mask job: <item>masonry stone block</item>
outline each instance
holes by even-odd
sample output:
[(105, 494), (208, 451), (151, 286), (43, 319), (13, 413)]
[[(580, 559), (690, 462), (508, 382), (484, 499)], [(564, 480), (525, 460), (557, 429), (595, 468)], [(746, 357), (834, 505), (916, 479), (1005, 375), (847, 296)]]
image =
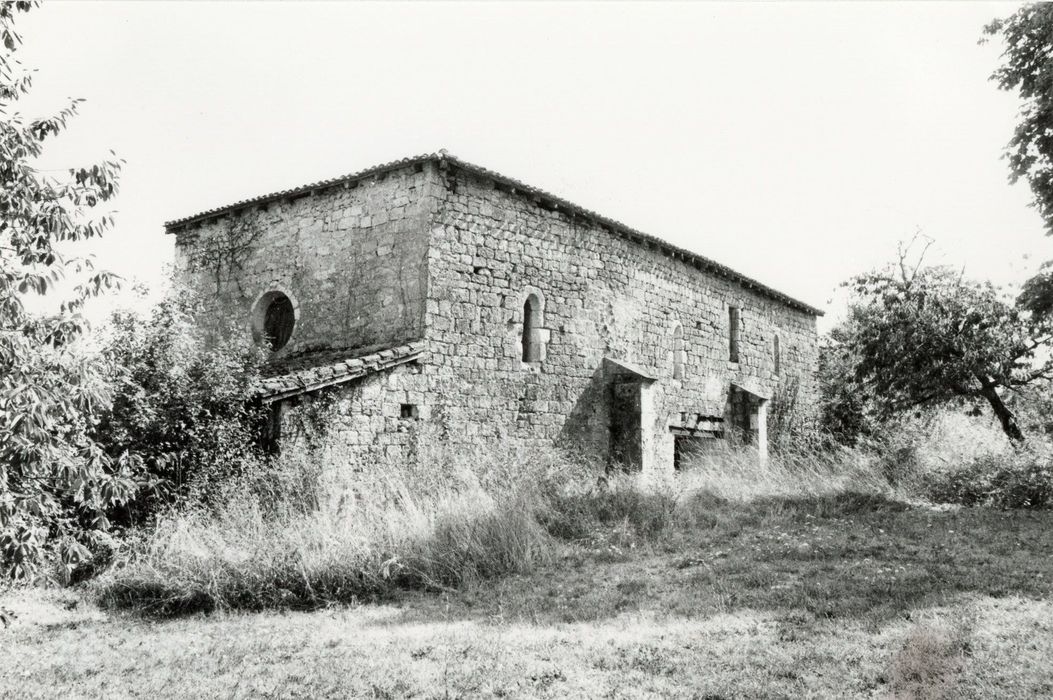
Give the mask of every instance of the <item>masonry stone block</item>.
[[(773, 396), (792, 389), (806, 416), (815, 410), (818, 312), (713, 263), (677, 251), (525, 186), (441, 155), (387, 168), (381, 177), (362, 177), (175, 223), (178, 278), (213, 297), (216, 313), (247, 321), (252, 304), (271, 289), (284, 289), (299, 302), (294, 338), (272, 358), (274, 368), (329, 362), (341, 376), (362, 354), (421, 340), (427, 349), (417, 360), (305, 395), (283, 413), (283, 441), (307, 443), (307, 409), (327, 396), (336, 397), (321, 451), (334, 467), (355, 475), (391, 460), (414, 460), (425, 434), (474, 451), (498, 435), (522, 445), (561, 444), (609, 459), (614, 417), (624, 412), (603, 362), (613, 359), (628, 368), (616, 380), (641, 383), (636, 415), (641, 466), (656, 474), (671, 471), (677, 431), (727, 432), (737, 425), (749, 430)], [(523, 304), (529, 289), (544, 298), (543, 314), (531, 337), (542, 345), (538, 361), (523, 362)], [(740, 308), (739, 362), (729, 361), (729, 306)], [(774, 372), (773, 337), (779, 336), (781, 371)], [(673, 328), (683, 336), (674, 347)]]

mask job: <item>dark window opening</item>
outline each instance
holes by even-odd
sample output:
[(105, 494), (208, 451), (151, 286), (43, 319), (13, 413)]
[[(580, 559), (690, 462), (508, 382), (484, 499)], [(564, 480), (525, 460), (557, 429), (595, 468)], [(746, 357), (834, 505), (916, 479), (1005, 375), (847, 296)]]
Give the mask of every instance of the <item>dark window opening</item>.
[(280, 447), (282, 412), (282, 405), (280, 401), (275, 401), (267, 405), (265, 417), (261, 426), (260, 435), (260, 444), (265, 453), (275, 455), (279, 453)]
[(295, 310), (290, 299), (283, 294), (278, 293), (267, 305), (264, 316), (263, 334), (270, 346), (271, 350), (278, 350), (285, 346), (291, 337), (295, 323)]
[(741, 320), (740, 319), (740, 311), (738, 307), (731, 306), (729, 309), (729, 360), (732, 362), (739, 362), (739, 340)]
[(525, 301), (523, 311), (522, 354), (522, 361), (529, 363), (539, 362), (541, 358), (541, 307), (540, 299), (534, 294), (530, 294)]
[(413, 404), (403, 403), (400, 407), (400, 415), (401, 419), (412, 420), (418, 419), (419, 415), (419, 410), (417, 405)]
[(779, 375), (781, 367), (781, 358), (780, 341), (779, 336), (775, 335), (773, 339), (773, 357), (774, 373)]
[(705, 455), (707, 451), (712, 446), (715, 436), (674, 435), (674, 449), (673, 462), (674, 470), (679, 471), (691, 465)]

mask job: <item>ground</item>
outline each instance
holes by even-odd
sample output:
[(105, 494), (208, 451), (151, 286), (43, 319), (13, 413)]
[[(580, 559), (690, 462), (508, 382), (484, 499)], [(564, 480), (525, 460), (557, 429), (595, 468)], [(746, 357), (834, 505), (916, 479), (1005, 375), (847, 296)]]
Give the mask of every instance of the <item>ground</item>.
[(4, 604), (21, 615), (0, 637), (0, 694), (6, 697), (697, 697), (1053, 697), (1053, 512), (941, 509), (843, 493), (821, 498), (759, 500), (743, 505), (701, 495), (678, 521), (651, 540), (619, 526), (581, 545), (571, 545), (538, 571), (457, 592), (408, 594), (396, 600), (306, 612), (236, 613), (157, 621), (99, 611), (79, 592), (8, 594)]

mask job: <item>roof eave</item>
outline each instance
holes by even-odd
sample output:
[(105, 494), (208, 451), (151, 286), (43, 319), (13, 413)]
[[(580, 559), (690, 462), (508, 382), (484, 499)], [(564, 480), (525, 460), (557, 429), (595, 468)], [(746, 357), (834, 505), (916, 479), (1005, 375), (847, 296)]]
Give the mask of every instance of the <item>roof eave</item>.
[(448, 164), (500, 184), (516, 193), (535, 198), (552, 209), (584, 218), (611, 232), (621, 235), (641, 245), (656, 247), (666, 254), (732, 280), (743, 286), (798, 310), (817, 317), (825, 315), (823, 311), (783, 293), (715, 261), (651, 235), (518, 180), (440, 151), (436, 153), (414, 156), (386, 163), (353, 173), (287, 190), (262, 195), (164, 223), (166, 233), (175, 233), (197, 223), (219, 218), (246, 208), (264, 205), (277, 201), (311, 194), (359, 181), (408, 166), (432, 162)]

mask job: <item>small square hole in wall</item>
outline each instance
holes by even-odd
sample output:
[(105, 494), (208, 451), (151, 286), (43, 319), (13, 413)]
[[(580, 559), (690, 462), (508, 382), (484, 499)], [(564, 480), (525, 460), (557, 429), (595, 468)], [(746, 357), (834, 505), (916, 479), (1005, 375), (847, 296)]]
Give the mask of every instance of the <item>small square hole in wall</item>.
[(400, 405), (400, 416), (402, 419), (415, 420), (419, 418), (419, 410), (417, 405), (405, 403)]

